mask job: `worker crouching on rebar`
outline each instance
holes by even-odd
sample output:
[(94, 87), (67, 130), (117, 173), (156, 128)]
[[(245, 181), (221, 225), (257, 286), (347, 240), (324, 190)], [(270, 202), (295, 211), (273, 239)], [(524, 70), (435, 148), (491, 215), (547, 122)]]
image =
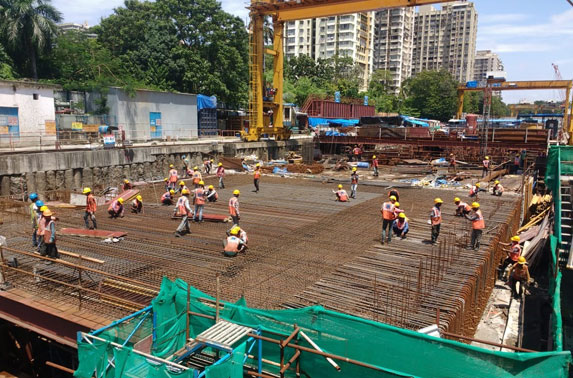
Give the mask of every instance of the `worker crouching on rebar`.
[(441, 205), (443, 204), (443, 200), (439, 198), (435, 198), (434, 202), (434, 206), (430, 213), (431, 235), (431, 243), (435, 245), (439, 236), (441, 225), (442, 218), (441, 215)]
[(218, 198), (218, 194), (215, 190), (213, 185), (209, 185), (208, 189), (206, 193), (206, 198), (208, 202), (217, 202)]
[(408, 220), (404, 212), (400, 212), (402, 213), (399, 213), (398, 218), (394, 221), (392, 229), (393, 229), (394, 234), (402, 239), (405, 239), (409, 231), (409, 227)]
[(336, 201), (343, 202), (347, 202), (349, 201), (349, 197), (346, 191), (344, 190), (342, 185), (340, 183), (338, 186), (338, 190), (333, 192), (336, 196)]
[(454, 203), (456, 206), (455, 216), (465, 216), (471, 213), (471, 208), (467, 203), (463, 202), (462, 202), (460, 198), (456, 197), (455, 199), (454, 197)]
[(500, 184), (499, 180), (495, 180), (494, 185), (492, 189), (492, 194), (496, 196), (500, 196), (503, 194), (504, 190), (503, 186)]
[(507, 254), (507, 258), (503, 261), (502, 265), (498, 269), (498, 279), (502, 280), (504, 276), (505, 270), (508, 266), (517, 263), (521, 256), (522, 250), (520, 244), (520, 237), (516, 235), (511, 238), (511, 244), (503, 243), (498, 243), (503, 246), (509, 246), (509, 249), (503, 249)]
[(179, 216), (183, 218), (174, 235), (177, 237), (183, 236), (185, 232), (186, 233), (191, 233), (189, 223), (189, 219), (193, 214), (189, 201), (189, 197), (190, 193), (188, 189), (184, 189), (181, 196), (178, 200), (176, 206), (174, 210), (174, 216)]
[[(516, 264), (511, 267), (508, 273), (509, 278), (507, 283), (510, 285), (514, 299), (519, 299), (522, 295), (526, 293), (527, 287), (531, 280), (530, 274), (527, 266), (527, 262), (524, 256), (520, 256)], [(519, 283), (519, 291), (517, 288), (517, 283)]]
[(484, 220), (483, 215), (480, 209), (480, 204), (476, 202), (471, 205), (472, 209), (472, 213), (471, 213), (465, 217), (472, 222), (472, 227), (471, 242), (467, 249), (478, 250), (480, 246), (480, 242), (483, 231), (485, 224)]
[(478, 181), (470, 190), (469, 195), (470, 198), (475, 198), (476, 201), (479, 201), (479, 192), (484, 192), (487, 190), (481, 189), (481, 185)]
[(175, 191), (172, 189), (170, 189), (163, 194), (160, 200), (162, 204), (163, 205), (168, 206), (173, 205), (173, 200), (175, 195)]
[(224, 244), (224, 253), (226, 256), (233, 257), (237, 255), (238, 253), (246, 251), (246, 243), (239, 237), (240, 229), (237, 225), (230, 230), (230, 235), (225, 239)]
[(131, 212), (134, 213), (144, 213), (143, 202), (142, 197), (141, 195), (137, 195), (135, 199), (132, 201), (131, 208)]
[(124, 216), (124, 199), (120, 197), (112, 202), (109, 206), (108, 208), (108, 212), (111, 218), (125, 217)]
[[(43, 217), (45, 218), (46, 226), (44, 231), (43, 240), (43, 247), (40, 253), (43, 256), (47, 256), (51, 258), (55, 259), (59, 257), (58, 251), (56, 245), (56, 234), (55, 217), (53, 213), (47, 208), (43, 213)], [(49, 265), (53, 262), (48, 262)]]

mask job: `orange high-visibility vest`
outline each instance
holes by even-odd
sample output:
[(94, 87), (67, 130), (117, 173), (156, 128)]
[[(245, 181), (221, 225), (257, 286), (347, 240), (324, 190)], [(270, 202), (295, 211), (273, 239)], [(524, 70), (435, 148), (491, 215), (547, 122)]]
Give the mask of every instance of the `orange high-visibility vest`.
[(188, 199), (187, 197), (183, 196), (178, 199), (176, 206), (177, 210), (176, 214), (179, 216), (183, 216), (185, 215), (189, 216), (190, 214), (187, 209)]
[(173, 183), (177, 182), (178, 178), (178, 174), (177, 170), (173, 169), (172, 168), (169, 172), (169, 182)]
[(224, 249), (225, 252), (231, 252), (238, 253), (239, 251), (240, 239), (233, 235), (227, 238), (227, 242)]
[(433, 225), (437, 225), (441, 224), (441, 211), (438, 207), (434, 206), (432, 210), (432, 213), (430, 217), (431, 219), (431, 224)]
[(339, 201), (344, 202), (348, 201), (348, 195), (346, 191), (342, 189), (337, 192)]
[(394, 210), (395, 212), (395, 205), (390, 202), (384, 202), (382, 206), (383, 215), (383, 219), (388, 220), (393, 220), (395, 219), (395, 215)]
[(198, 185), (201, 180), (201, 173), (198, 171), (194, 171), (192, 177), (193, 177), (192, 181), (194, 185)]
[(202, 188), (198, 188), (194, 190), (195, 198), (195, 204), (198, 205), (204, 205), (205, 203), (204, 189)]
[(254, 179), (260, 179), (260, 171), (258, 168), (256, 171), (255, 169), (254, 175)]
[[(50, 220), (50, 221), (46, 226), (44, 231), (43, 236), (44, 243), (49, 243), (50, 239), (52, 235), (50, 227), (51, 224), (54, 223), (54, 220)], [(54, 243), (55, 241), (55, 236), (54, 238)]]
[(510, 251), (509, 256), (511, 260), (515, 262), (518, 261), (522, 251), (520, 246), (517, 242), (515, 245), (513, 245)]
[(86, 211), (95, 213), (97, 209), (97, 204), (95, 199), (93, 195), (89, 193), (86, 199)]
[(238, 198), (234, 196), (230, 198), (229, 203), (229, 212), (231, 216), (237, 216), (239, 213), (239, 205)]
[(42, 216), (40, 216), (38, 223), (37, 235), (39, 236), (43, 236), (45, 231), (46, 223), (46, 219)]
[(164, 193), (161, 198), (161, 202), (163, 202), (168, 199), (171, 199), (171, 194), (168, 190), (168, 192)]
[(476, 230), (480, 230), (485, 228), (485, 224), (483, 216), (481, 210), (477, 210), (476, 213), (477, 217), (476, 219), (472, 221), (472, 228)]

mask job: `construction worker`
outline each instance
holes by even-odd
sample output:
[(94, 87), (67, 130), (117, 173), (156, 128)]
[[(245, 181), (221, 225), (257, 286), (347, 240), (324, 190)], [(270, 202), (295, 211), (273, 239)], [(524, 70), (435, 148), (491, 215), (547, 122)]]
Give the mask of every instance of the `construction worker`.
[[(91, 188), (85, 187), (83, 190), (83, 194), (86, 195), (86, 207), (85, 211), (84, 218), (85, 225), (87, 229), (97, 229), (97, 226), (95, 214), (97, 209), (97, 204), (95, 198), (92, 193)], [(90, 228), (89, 222), (90, 218), (92, 222), (92, 226)]]
[(400, 203), (396, 201), (394, 204), (394, 210), (395, 218), (396, 220), (399, 216), (399, 214), (404, 213), (404, 210), (400, 209)]
[(520, 154), (518, 153), (517, 152), (514, 158), (513, 167), (513, 168), (510, 173), (517, 174), (518, 171), (520, 167)]
[(357, 160), (357, 162), (361, 161), (362, 155), (362, 149), (357, 145), (356, 144), (353, 150), (353, 154), (356, 162)]
[(168, 191), (171, 189), (172, 189), (170, 185), (169, 180), (168, 178), (164, 178), (164, 180), (165, 190)]
[[(43, 240), (43, 236), (45, 232), (46, 220), (43, 215), (44, 210), (45, 212), (49, 208), (45, 205), (43, 205), (38, 208), (38, 219), (37, 240), (37, 244), (38, 250), (39, 252), (43, 251), (45, 247), (44, 244)], [(37, 201), (37, 203), (39, 202), (43, 202), (41, 201)]]
[(504, 275), (505, 269), (510, 265), (517, 263), (522, 254), (522, 250), (520, 244), (520, 237), (516, 235), (511, 238), (511, 243), (509, 244), (500, 242), (499, 244), (503, 246), (509, 246), (509, 248), (503, 250), (507, 253), (507, 257), (504, 260), (500, 268), (498, 268), (498, 275), (500, 280), (502, 280)]
[(401, 239), (405, 239), (407, 234), (409, 231), (409, 226), (407, 218), (404, 212), (400, 212), (402, 213), (399, 213), (398, 217), (394, 222), (392, 228), (392, 229), (394, 233), (397, 237), (401, 237)]
[(40, 252), (42, 256), (46, 255), (51, 258), (55, 259), (59, 257), (58, 251), (56, 245), (56, 235), (55, 218), (52, 212), (47, 208), (43, 213), (43, 217), (45, 220), (45, 228), (43, 236), (43, 241), (44, 247)]
[(482, 213), (480, 209), (480, 204), (474, 201), (471, 206), (473, 212), (465, 217), (472, 222), (472, 226), (471, 243), (468, 249), (478, 250), (480, 246), (480, 241), (485, 225), (484, 219)]
[(388, 197), (394, 196), (396, 201), (399, 201), (399, 191), (397, 189), (393, 188), (388, 192)]
[(179, 178), (177, 170), (175, 169), (173, 164), (170, 164), (169, 168), (170, 168), (168, 177), (168, 181), (169, 185), (168, 188), (170, 189), (174, 189), (175, 191), (176, 184)]
[(236, 226), (231, 229), (230, 234), (224, 242), (224, 254), (227, 256), (232, 257), (236, 256), (239, 252), (244, 252), (246, 248), (245, 244), (239, 237), (240, 227)]
[(258, 193), (259, 191), (259, 185), (261, 174), (260, 163), (256, 163), (256, 164), (253, 177), (254, 178), (254, 182), (255, 190), (252, 192)]
[(201, 180), (198, 185), (198, 187), (194, 189), (193, 193), (194, 197), (193, 202), (195, 207), (194, 212), (194, 216), (193, 220), (196, 222), (203, 222), (203, 213), (204, 205), (206, 200), (205, 195), (206, 193), (204, 187), (204, 182)]
[(350, 197), (355, 199), (356, 197), (357, 187), (359, 179), (359, 175), (357, 173), (357, 168), (355, 167), (352, 168), (351, 179), (351, 192)]
[(122, 190), (125, 191), (133, 189), (133, 186), (128, 179), (124, 179), (123, 185), (122, 186)]
[(239, 201), (240, 191), (237, 189), (233, 191), (233, 197), (230, 197), (228, 207), (229, 205), (229, 212), (231, 217), (233, 221), (233, 224), (238, 226), (239, 224), (240, 217), (239, 206)]
[(336, 191), (332, 191), (334, 192), (336, 196), (336, 200), (340, 202), (347, 202), (349, 201), (349, 197), (347, 193), (343, 188), (343, 184), (339, 184), (337, 188), (339, 189)]
[(182, 193), (183, 189), (188, 189), (188, 188), (185, 183), (185, 182), (181, 180), (178, 185), (179, 185), (179, 187), (176, 191), (176, 193)]
[(124, 216), (124, 199), (121, 197), (117, 199), (113, 201), (112, 201), (108, 208), (108, 212), (111, 218), (115, 218), (119, 217), (123, 218)]
[(492, 194), (496, 196), (500, 196), (503, 194), (504, 190), (503, 186), (501, 185), (499, 180), (495, 180), (494, 185), (492, 189)]
[[(507, 282), (510, 286), (512, 291), (513, 297), (518, 300), (522, 294), (525, 294), (528, 285), (531, 280), (530, 274), (527, 266), (527, 262), (524, 256), (519, 256), (517, 263), (512, 266), (509, 270), (508, 275), (509, 278)], [(519, 292), (518, 293), (517, 286), (518, 281), (520, 284)]]
[(378, 169), (379, 163), (376, 155), (373, 155), (372, 159), (373, 175), (374, 177), (378, 177), (379, 175)]
[(489, 175), (489, 171), (491, 166), (491, 164), (489, 156), (485, 156), (485, 158), (482, 162), (482, 178)]
[(39, 213), (39, 208), (36, 204), (36, 201), (38, 201), (38, 197), (37, 193), (31, 193), (29, 196), (30, 203), (29, 208), (29, 213), (32, 227), (33, 231), (32, 241), (33, 243), (33, 247), (37, 247), (38, 244), (37, 239), (38, 220), (39, 216), (38, 211)]
[(471, 211), (471, 206), (464, 202), (462, 202), (460, 198), (457, 197), (453, 199), (456, 206), (455, 215), (456, 216), (464, 216), (470, 213)]
[(206, 198), (208, 202), (216, 202), (218, 199), (218, 193), (214, 190), (214, 186), (210, 184), (206, 193)]
[(208, 159), (203, 162), (204, 168), (204, 173), (206, 174), (210, 174), (212, 166), (213, 159)]
[(173, 189), (166, 191), (162, 196), (160, 202), (161, 200), (162, 205), (171, 205), (173, 204), (173, 200), (175, 195), (175, 191)]
[(134, 213), (144, 213), (142, 196), (141, 195), (137, 195), (135, 199), (132, 201), (131, 208), (131, 212)]
[(183, 164), (183, 172), (184, 172), (186, 177), (189, 177), (189, 170), (190, 162), (189, 158), (185, 155), (182, 156)]
[(218, 163), (218, 167), (216, 173), (216, 174), (219, 180), (219, 189), (223, 189), (225, 188), (223, 180), (225, 175), (225, 171), (222, 163), (220, 162)]
[(481, 189), (481, 185), (478, 181), (470, 190), (469, 197), (471, 198), (475, 198), (477, 202), (479, 199), (479, 192), (485, 192), (485, 190), (483, 189)]
[(384, 202), (381, 208), (381, 212), (383, 220), (382, 229), (381, 240), (381, 244), (384, 244), (386, 237), (386, 228), (388, 232), (387, 237), (387, 242), (391, 243), (392, 225), (395, 219), (395, 209), (396, 197), (392, 195), (389, 197), (389, 201)]
[(192, 182), (196, 189), (199, 185), (199, 183), (202, 179), (202, 176), (200, 171), (199, 171), (197, 166), (196, 165), (193, 169), (192, 178)]
[(191, 233), (189, 222), (189, 217), (193, 216), (193, 211), (190, 206), (189, 199), (190, 193), (188, 189), (184, 189), (181, 196), (178, 200), (174, 212), (174, 216), (181, 216), (182, 220), (175, 233), (175, 237), (180, 237), (184, 235), (184, 233)]
[(431, 234), (431, 244), (437, 244), (437, 240), (439, 236), (441, 225), (442, 218), (441, 215), (441, 206), (443, 202), (441, 198), (435, 198), (434, 202), (434, 206), (430, 212)]
[(233, 228), (238, 228), (239, 230), (238, 236), (246, 246), (248, 242), (248, 237), (246, 231), (238, 226), (234, 225), (226, 232), (227, 236), (230, 236), (231, 234), (231, 230), (235, 229)]
[(455, 157), (456, 156), (452, 153), (450, 153), (449, 158), (449, 166), (448, 170), (450, 171), (451, 170), (455, 175), (457, 172), (457, 163)]

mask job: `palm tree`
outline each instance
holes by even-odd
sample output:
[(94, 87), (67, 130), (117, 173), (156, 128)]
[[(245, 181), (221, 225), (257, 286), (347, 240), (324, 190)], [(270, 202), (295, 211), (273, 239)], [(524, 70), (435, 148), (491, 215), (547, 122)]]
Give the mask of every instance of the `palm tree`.
[(50, 4), (50, 0), (0, 0), (0, 32), (5, 40), (12, 49), (27, 54), (33, 79), (38, 79), (37, 66), (37, 59), (38, 53), (50, 48), (52, 40), (57, 33), (57, 28), (56, 24), (62, 20), (61, 13), (54, 7)]

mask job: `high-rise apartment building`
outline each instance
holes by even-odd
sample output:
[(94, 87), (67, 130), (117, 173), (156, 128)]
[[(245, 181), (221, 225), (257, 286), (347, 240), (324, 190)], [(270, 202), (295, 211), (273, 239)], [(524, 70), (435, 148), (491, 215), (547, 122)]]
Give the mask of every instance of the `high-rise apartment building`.
[(374, 17), (374, 12), (365, 12), (338, 16), (292, 21), (285, 23), (285, 39), (284, 46), (286, 59), (303, 54), (311, 57), (316, 60), (320, 58), (326, 59), (334, 57), (335, 55), (351, 57), (361, 70), (361, 90), (366, 90), (369, 78), (372, 72)]
[(412, 66), (415, 10), (414, 7), (399, 8), (375, 12), (374, 40), (373, 57), (373, 70), (383, 69), (389, 72), (390, 76), (390, 82), (386, 84), (395, 94), (399, 93), (402, 82), (410, 76), (412, 71)]
[(452, 73), (462, 84), (473, 79), (476, 43), (478, 16), (473, 3), (464, 1), (452, 3), (444, 4), (440, 11), (429, 5), (421, 6), (415, 18), (414, 47), (412, 75), (425, 70), (436, 70), (445, 69)]
[(486, 75), (488, 71), (503, 71), (504, 67), (502, 62), (498, 55), (490, 50), (480, 50), (476, 52), (474, 68), (474, 77), (473, 79), (478, 81), (487, 79)]

